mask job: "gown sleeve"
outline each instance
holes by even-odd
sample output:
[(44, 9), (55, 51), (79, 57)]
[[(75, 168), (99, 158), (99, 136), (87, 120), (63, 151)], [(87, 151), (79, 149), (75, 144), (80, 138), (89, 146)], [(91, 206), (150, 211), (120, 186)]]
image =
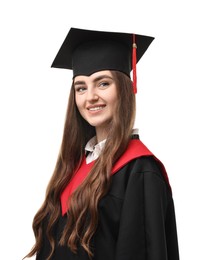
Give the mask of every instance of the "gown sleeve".
[(162, 176), (160, 168), (153, 158), (144, 158), (141, 163), (148, 165), (146, 167), (142, 166), (142, 171), (136, 171), (136, 167), (133, 168), (128, 181), (121, 215), (120, 225), (116, 249), (115, 260), (179, 260), (177, 237), (175, 215), (172, 194)]

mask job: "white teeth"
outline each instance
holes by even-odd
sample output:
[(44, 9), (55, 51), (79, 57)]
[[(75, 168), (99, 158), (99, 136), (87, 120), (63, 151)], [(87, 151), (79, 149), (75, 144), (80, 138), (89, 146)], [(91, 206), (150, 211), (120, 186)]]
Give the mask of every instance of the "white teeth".
[(104, 108), (102, 107), (92, 107), (94, 108), (89, 108), (90, 111), (94, 111), (101, 110)]

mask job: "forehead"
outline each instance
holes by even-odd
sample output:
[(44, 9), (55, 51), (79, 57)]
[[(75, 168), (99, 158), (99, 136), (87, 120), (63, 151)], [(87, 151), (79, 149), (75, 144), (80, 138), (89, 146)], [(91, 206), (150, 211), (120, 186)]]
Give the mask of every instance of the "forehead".
[(108, 77), (112, 78), (112, 74), (111, 71), (107, 70), (102, 70), (104, 71), (99, 71), (92, 74), (88, 76), (83, 75), (79, 75), (74, 78), (74, 82), (81, 81), (85, 81), (90, 80), (88, 81), (93, 81), (99, 78), (100, 79), (101, 77), (101, 79), (105, 77), (105, 78)]

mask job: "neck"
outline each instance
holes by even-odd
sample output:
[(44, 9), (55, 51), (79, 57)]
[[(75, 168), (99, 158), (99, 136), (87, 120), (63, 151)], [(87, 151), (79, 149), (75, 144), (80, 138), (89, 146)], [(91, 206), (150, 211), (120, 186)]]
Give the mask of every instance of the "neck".
[(96, 128), (96, 132), (97, 142), (98, 143), (106, 139), (107, 137), (107, 133), (108, 133), (105, 129), (97, 128)]

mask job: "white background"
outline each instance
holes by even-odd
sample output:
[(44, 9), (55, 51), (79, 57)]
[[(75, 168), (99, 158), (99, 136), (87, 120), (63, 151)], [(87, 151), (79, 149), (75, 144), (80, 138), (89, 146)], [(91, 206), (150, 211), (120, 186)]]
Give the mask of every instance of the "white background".
[(33, 232), (31, 228), (33, 217), (43, 200), (47, 183), (53, 171), (61, 141), (63, 127), (72, 74), (66, 70), (51, 69), (50, 66), (70, 27), (136, 33), (155, 36), (155, 40), (137, 66), (138, 74), (137, 115), (136, 125), (140, 130), (140, 136), (142, 140), (165, 165), (171, 182), (175, 202), (181, 260), (206, 259), (205, 247), (206, 219), (205, 201), (206, 195), (205, 174), (205, 148), (206, 144), (205, 131), (205, 89), (206, 85), (205, 72), (206, 60), (205, 9), (203, 0), (187, 1), (176, 0), (172, 1), (163, 0), (153, 1), (106, 1), (81, 1), (23, 0), (15, 1), (8, 0), (0, 3), (0, 142), (0, 205), (1, 209), (0, 230), (1, 241), (0, 260), (20, 260), (30, 249), (34, 242)]

